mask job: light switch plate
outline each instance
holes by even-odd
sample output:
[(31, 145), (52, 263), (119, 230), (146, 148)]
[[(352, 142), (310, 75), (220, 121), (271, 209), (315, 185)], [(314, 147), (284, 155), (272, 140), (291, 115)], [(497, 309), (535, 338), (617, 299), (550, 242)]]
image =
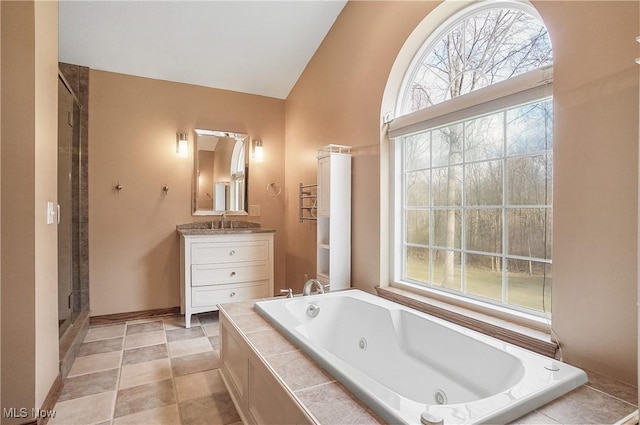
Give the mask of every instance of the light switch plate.
[(52, 202), (47, 202), (47, 207), (46, 220), (47, 224), (52, 224), (54, 223), (55, 211), (55, 204)]
[(262, 214), (261, 213), (260, 205), (250, 205), (249, 208), (249, 215), (254, 217), (258, 217)]

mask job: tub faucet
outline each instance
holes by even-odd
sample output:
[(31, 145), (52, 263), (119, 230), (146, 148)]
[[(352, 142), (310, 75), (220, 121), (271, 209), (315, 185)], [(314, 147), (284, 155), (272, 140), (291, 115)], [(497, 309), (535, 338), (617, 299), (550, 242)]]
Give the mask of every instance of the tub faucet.
[(280, 293), (282, 294), (286, 294), (286, 298), (293, 298), (293, 293), (291, 288), (286, 288), (284, 289), (280, 289)]
[(307, 296), (311, 294), (312, 288), (314, 285), (319, 294), (324, 294), (324, 287), (320, 281), (316, 279), (310, 279), (305, 282), (303, 289), (302, 295)]

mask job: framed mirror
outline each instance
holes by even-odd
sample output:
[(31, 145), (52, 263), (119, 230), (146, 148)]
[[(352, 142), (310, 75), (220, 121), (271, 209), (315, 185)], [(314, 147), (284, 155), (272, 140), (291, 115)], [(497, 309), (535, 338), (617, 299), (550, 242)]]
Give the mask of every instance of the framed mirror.
[(246, 215), (247, 211), (248, 164), (249, 138), (247, 134), (236, 133), (216, 130), (194, 129), (194, 188), (192, 196), (193, 215), (220, 215), (226, 212), (227, 214)]

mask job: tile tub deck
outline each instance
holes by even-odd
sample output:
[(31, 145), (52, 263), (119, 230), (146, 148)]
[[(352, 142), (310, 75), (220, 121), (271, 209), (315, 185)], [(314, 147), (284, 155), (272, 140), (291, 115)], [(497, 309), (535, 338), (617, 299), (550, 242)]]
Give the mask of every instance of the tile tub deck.
[[(383, 423), (380, 418), (302, 351), (291, 343), (277, 330), (253, 309), (256, 300), (221, 305), (221, 309), (240, 331), (263, 361), (317, 422), (325, 425), (336, 424), (368, 424)], [(599, 374), (587, 371), (589, 378), (588, 383), (526, 415), (513, 422), (515, 424), (614, 424), (636, 411), (638, 397), (637, 388), (618, 382)]]

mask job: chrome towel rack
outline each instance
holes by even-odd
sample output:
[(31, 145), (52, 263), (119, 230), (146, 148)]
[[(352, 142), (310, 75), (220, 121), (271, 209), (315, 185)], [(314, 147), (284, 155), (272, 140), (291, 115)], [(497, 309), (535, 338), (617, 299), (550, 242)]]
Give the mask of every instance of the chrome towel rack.
[(306, 220), (314, 221), (318, 219), (316, 218), (317, 204), (317, 184), (306, 184), (300, 183), (299, 188), (299, 222), (302, 223)]

